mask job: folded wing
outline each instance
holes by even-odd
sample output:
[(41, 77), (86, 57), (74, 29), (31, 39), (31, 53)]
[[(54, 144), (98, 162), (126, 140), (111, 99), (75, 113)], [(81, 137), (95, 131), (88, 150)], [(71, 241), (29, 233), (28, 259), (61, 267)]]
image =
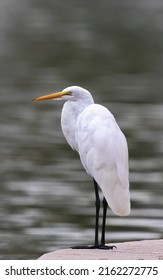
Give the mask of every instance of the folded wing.
[(92, 104), (85, 109), (79, 116), (77, 122), (76, 137), (78, 144), (78, 150), (82, 163), (88, 174), (92, 176), (95, 179), (102, 191), (104, 196), (113, 212), (118, 215), (128, 215), (130, 211), (130, 202), (128, 166), (128, 149), (126, 139), (116, 122), (114, 117), (109, 110), (100, 105)]

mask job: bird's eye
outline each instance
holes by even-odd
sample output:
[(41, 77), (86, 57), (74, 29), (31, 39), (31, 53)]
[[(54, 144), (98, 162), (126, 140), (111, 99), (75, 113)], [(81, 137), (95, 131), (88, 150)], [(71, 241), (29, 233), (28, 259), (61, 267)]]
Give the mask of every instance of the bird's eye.
[(67, 95), (71, 95), (72, 93), (72, 91), (68, 91), (64, 94)]

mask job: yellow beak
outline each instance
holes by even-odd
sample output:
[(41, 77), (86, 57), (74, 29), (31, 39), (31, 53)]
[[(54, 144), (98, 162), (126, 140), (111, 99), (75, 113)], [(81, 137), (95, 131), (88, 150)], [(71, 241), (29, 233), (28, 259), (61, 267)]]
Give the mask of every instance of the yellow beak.
[(62, 96), (68, 94), (65, 92), (56, 92), (58, 93), (54, 93), (47, 95), (46, 95), (36, 98), (31, 101), (35, 101), (33, 102), (37, 101), (40, 101), (52, 99), (61, 98)]

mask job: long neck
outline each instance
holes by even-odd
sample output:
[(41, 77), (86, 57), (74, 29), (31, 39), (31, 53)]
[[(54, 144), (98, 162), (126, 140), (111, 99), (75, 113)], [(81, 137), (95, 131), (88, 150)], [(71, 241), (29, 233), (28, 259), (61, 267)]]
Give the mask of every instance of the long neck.
[(62, 110), (61, 119), (61, 125), (63, 133), (67, 141), (72, 148), (73, 149), (77, 151), (78, 151), (78, 143), (77, 143), (75, 135), (76, 131), (77, 120), (79, 116), (84, 109), (88, 106), (94, 103), (93, 99), (92, 98), (89, 102), (75, 101), (67, 101), (64, 105)]

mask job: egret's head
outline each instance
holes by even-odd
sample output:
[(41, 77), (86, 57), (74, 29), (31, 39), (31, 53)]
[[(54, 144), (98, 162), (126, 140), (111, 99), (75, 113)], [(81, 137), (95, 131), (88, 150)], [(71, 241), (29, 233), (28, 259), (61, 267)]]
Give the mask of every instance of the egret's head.
[(47, 95), (39, 97), (33, 100), (34, 101), (41, 101), (51, 99), (59, 99), (67, 101), (73, 101), (88, 100), (92, 103), (94, 102), (91, 94), (85, 89), (81, 87), (77, 86), (71, 86), (66, 88), (60, 92), (54, 93)]

